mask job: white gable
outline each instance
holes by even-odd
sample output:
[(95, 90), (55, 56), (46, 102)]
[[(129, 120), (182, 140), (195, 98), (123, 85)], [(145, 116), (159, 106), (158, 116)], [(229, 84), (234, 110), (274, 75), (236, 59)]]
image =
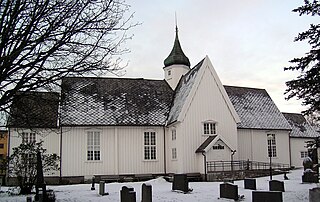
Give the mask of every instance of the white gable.
[[(221, 82), (215, 70), (214, 69), (212, 64), (208, 56), (206, 56), (197, 74), (193, 85), (187, 98), (186, 99), (181, 111), (177, 119), (177, 121), (182, 122), (184, 118), (191, 103), (200, 83), (203, 78), (203, 74), (205, 73), (206, 68), (208, 68), (210, 72), (213, 77), (215, 83), (218, 87), (219, 91), (223, 97), (224, 101), (228, 108), (230, 113), (231, 113), (235, 122), (238, 123), (240, 122), (240, 119), (233, 106)], [(210, 86), (207, 87), (210, 88)]]

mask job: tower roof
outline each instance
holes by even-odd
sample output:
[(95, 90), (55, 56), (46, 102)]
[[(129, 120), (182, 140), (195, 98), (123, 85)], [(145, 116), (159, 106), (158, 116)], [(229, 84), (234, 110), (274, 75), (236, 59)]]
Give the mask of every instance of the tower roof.
[(180, 64), (185, 65), (189, 67), (190, 67), (190, 62), (188, 58), (189, 57), (186, 57), (182, 50), (178, 37), (178, 29), (176, 26), (176, 35), (174, 43), (174, 45), (171, 52), (168, 57), (164, 60), (164, 63), (165, 67), (176, 64)]

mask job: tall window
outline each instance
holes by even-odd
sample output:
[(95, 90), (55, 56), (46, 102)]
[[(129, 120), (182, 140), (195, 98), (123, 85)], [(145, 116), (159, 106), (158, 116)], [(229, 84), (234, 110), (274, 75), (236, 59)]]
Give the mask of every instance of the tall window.
[(177, 159), (177, 149), (176, 148), (172, 148), (172, 159)]
[(22, 135), (22, 143), (26, 144), (27, 143), (31, 143), (36, 142), (36, 135), (35, 133), (31, 133), (23, 132)]
[(96, 131), (88, 131), (87, 134), (87, 160), (89, 161), (96, 160), (100, 160), (100, 132)]
[(277, 156), (276, 147), (276, 143), (275, 134), (269, 134), (267, 135), (268, 149), (268, 156), (271, 157), (275, 157)]
[(156, 158), (156, 133), (154, 132), (144, 132), (144, 159), (147, 160), (155, 160)]
[(204, 130), (204, 134), (207, 135), (216, 134), (216, 123), (209, 122), (205, 122), (203, 125)]
[(176, 128), (172, 129), (172, 140), (176, 140), (176, 129), (174, 129)]

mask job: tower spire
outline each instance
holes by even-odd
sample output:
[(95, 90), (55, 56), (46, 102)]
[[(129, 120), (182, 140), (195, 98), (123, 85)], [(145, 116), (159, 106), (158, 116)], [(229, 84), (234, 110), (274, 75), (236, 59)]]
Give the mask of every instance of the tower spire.
[(187, 58), (182, 50), (179, 40), (178, 35), (178, 33), (177, 18), (175, 13), (175, 21), (176, 25), (175, 30), (176, 28), (176, 34), (175, 38), (174, 45), (171, 52), (168, 57), (164, 60), (164, 63), (165, 67), (176, 64), (180, 64), (185, 65), (189, 67), (190, 67), (190, 62), (188, 58), (188, 56)]

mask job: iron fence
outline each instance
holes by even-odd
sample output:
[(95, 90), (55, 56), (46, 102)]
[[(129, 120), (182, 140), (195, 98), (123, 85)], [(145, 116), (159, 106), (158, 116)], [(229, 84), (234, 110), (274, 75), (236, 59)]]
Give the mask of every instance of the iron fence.
[[(212, 172), (229, 171), (235, 171), (254, 170), (266, 170), (270, 169), (270, 163), (266, 162), (249, 161), (245, 160), (241, 160), (237, 161), (207, 161), (206, 163), (207, 167), (207, 171), (208, 173)], [(290, 168), (289, 164), (273, 163), (272, 162), (271, 166), (273, 170), (289, 170)]]

